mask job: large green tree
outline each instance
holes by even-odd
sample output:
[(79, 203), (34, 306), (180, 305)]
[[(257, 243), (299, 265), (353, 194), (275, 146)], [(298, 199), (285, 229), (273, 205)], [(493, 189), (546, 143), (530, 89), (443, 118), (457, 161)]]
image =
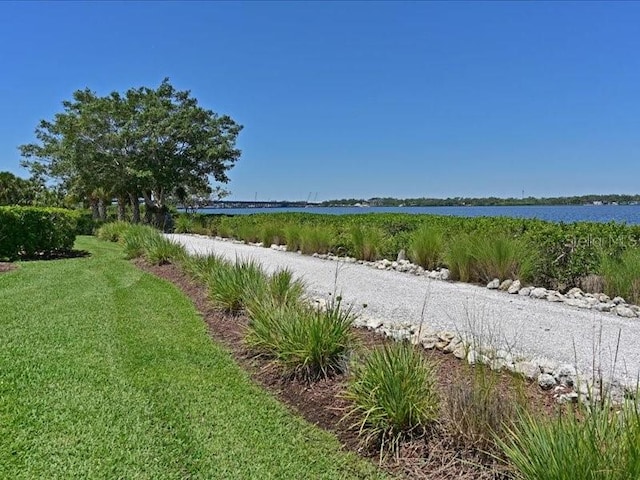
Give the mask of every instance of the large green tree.
[(68, 192), (86, 199), (91, 205), (96, 216), (104, 216), (104, 199), (117, 198), (119, 206), (119, 216), (123, 217), (125, 202), (129, 202), (133, 208), (133, 221), (139, 221), (138, 197), (144, 198), (147, 220), (162, 226), (167, 209), (168, 199), (180, 197), (184, 192), (211, 192), (211, 182), (228, 183), (227, 172), (240, 157), (240, 151), (235, 146), (237, 136), (242, 128), (229, 117), (201, 107), (188, 91), (177, 91), (166, 78), (157, 89), (145, 87), (131, 89), (122, 94), (118, 92), (102, 97), (87, 89), (74, 92), (72, 100), (63, 102), (63, 110), (50, 121), (42, 120), (36, 130), (37, 142), (20, 147), (26, 165), (35, 173), (59, 179)]

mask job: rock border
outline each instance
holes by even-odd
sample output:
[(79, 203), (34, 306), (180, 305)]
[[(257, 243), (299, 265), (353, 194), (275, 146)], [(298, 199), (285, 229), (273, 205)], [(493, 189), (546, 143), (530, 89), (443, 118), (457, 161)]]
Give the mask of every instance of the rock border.
[[(471, 365), (482, 364), (497, 372), (504, 371), (521, 376), (528, 381), (535, 381), (542, 390), (554, 390), (554, 397), (559, 404), (574, 403), (592, 404), (601, 401), (603, 393), (614, 404), (621, 404), (627, 400), (636, 398), (638, 390), (615, 379), (605, 380), (597, 377), (594, 372), (590, 374), (578, 370), (574, 364), (561, 363), (546, 357), (528, 358), (521, 353), (499, 347), (482, 345), (472, 335), (442, 330), (436, 331), (425, 325), (388, 323), (359, 313), (354, 323), (355, 327), (368, 329), (396, 341), (409, 341), (426, 349), (436, 349), (453, 356)], [(561, 302), (574, 307), (612, 313), (622, 317), (633, 318), (640, 316), (640, 306), (630, 305), (621, 297), (610, 298), (606, 295), (585, 293), (579, 288), (573, 288), (565, 294), (540, 287), (523, 286), (520, 280), (505, 280), (493, 279), (485, 288), (502, 291), (507, 294), (524, 296), (552, 302)], [(395, 262), (385, 259), (372, 262), (360, 260), (352, 257), (313, 253), (312, 257), (324, 260), (363, 265), (380, 270), (394, 271), (426, 277), (433, 280), (450, 281), (450, 271), (445, 268), (430, 271), (408, 261), (401, 250)], [(248, 243), (238, 240), (215, 236), (215, 240), (265, 248), (262, 243)], [(326, 307), (326, 299), (315, 297), (310, 299), (317, 308)], [(286, 246), (273, 244), (269, 248), (277, 251), (288, 252)], [(194, 235), (206, 238), (212, 238), (205, 235)], [(299, 251), (292, 253), (303, 254)]]

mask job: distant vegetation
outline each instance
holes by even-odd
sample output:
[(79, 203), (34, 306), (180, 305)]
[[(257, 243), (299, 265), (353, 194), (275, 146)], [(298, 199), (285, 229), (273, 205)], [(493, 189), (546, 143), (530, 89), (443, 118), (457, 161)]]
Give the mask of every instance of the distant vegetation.
[[(453, 279), (475, 282), (486, 282), (492, 279), (518, 278), (538, 285), (561, 290), (581, 285), (586, 277), (593, 274), (605, 276), (607, 291), (631, 294), (629, 299), (640, 298), (640, 290), (635, 279), (640, 277), (640, 263), (628, 261), (640, 245), (640, 227), (612, 222), (606, 224), (582, 222), (564, 224), (532, 219), (497, 217), (472, 218), (430, 215), (394, 214), (330, 215), (298, 213), (279, 213), (232, 216), (216, 215), (181, 214), (176, 221), (176, 231), (232, 237), (247, 242), (262, 242), (267, 246), (273, 244), (286, 245), (288, 249), (309, 254), (330, 252), (337, 255), (345, 255), (368, 261), (384, 258), (394, 261), (402, 249), (410, 260), (428, 269), (449, 267)], [(625, 264), (624, 272), (615, 266)]]
[(398, 207), (402, 206), (411, 207), (456, 206), (516, 206), (539, 205), (579, 205), (599, 203), (606, 204), (640, 204), (640, 195), (630, 195), (610, 194), (608, 195), (589, 195), (565, 197), (550, 197), (542, 198), (530, 197), (518, 198), (512, 197), (508, 198), (490, 197), (479, 198), (467, 197), (431, 198), (410, 198), (402, 199), (387, 197), (382, 198), (358, 199), (353, 198), (349, 199), (328, 200), (320, 203), (319, 206), (342, 206), (365, 205), (380, 207)]

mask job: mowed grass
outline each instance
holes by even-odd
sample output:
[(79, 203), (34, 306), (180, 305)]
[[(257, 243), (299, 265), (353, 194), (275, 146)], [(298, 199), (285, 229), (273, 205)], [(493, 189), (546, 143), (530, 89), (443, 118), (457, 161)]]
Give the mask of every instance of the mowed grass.
[(120, 246), (82, 236), (75, 247), (92, 252), (92, 257), (42, 262), (24, 262), (17, 271), (0, 274), (0, 478), (23, 479), (115, 478), (138, 479), (374, 478), (382, 476), (375, 467), (351, 454), (340, 452), (337, 439), (292, 415), (272, 397), (253, 384), (225, 350), (209, 339), (205, 326), (190, 301), (172, 285), (140, 271), (124, 259)]

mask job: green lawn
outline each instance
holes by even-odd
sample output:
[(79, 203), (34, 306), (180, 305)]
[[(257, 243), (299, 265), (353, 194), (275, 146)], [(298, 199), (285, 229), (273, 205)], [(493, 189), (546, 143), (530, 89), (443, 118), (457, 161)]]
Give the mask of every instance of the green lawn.
[(223, 348), (212, 342), (191, 302), (172, 285), (140, 271), (124, 260), (119, 246), (82, 236), (75, 245), (92, 253), (91, 257), (43, 262), (24, 262), (18, 270), (0, 275), (0, 479), (28, 478), (59, 479), (77, 478), (170, 479), (203, 478), (255, 479), (278, 478), (371, 478), (381, 475), (369, 464), (339, 450), (339, 443), (332, 437), (292, 415), (272, 397), (251, 383)]

